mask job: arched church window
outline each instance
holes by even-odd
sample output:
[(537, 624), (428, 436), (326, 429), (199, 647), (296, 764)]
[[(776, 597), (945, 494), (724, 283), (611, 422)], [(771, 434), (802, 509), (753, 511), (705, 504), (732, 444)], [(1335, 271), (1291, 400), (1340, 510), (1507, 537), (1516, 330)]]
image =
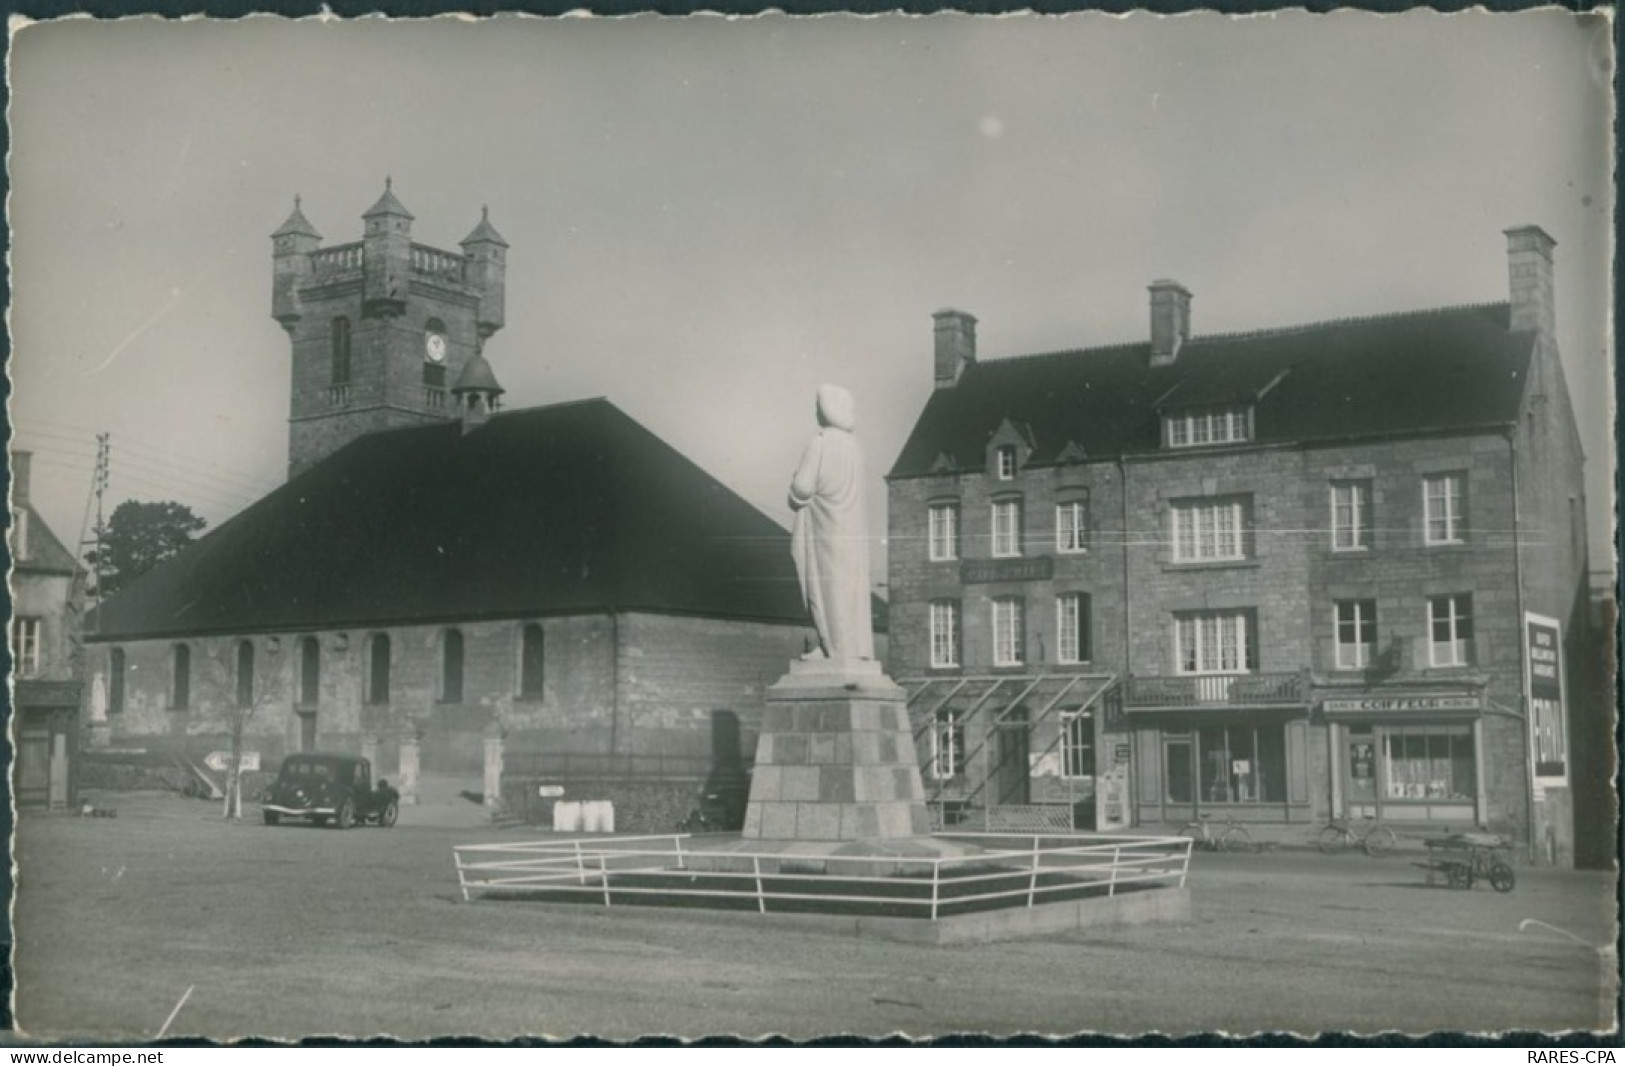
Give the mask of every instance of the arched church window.
[(350, 323), (347, 317), (340, 316), (332, 320), (331, 327), (332, 362), (332, 385), (344, 385), (349, 383), (351, 378), (351, 336)]

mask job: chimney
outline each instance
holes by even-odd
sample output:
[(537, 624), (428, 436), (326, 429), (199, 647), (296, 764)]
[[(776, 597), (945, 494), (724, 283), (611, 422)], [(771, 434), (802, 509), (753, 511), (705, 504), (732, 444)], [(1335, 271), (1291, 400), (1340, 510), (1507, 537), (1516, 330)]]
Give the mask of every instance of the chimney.
[(1557, 242), (1537, 225), (1525, 225), (1506, 230), (1510, 295), (1510, 330), (1514, 332), (1534, 331), (1546, 344), (1555, 342), (1555, 319), (1552, 251)]
[(1190, 336), (1191, 310), (1191, 293), (1178, 282), (1170, 279), (1157, 279), (1149, 286), (1150, 298), (1151, 350), (1150, 362), (1152, 366), (1166, 366), (1174, 362), (1182, 345)]
[(968, 366), (974, 364), (976, 355), (976, 317), (966, 312), (947, 309), (934, 313), (935, 369), (935, 388), (952, 388)]
[(28, 504), (31, 476), (31, 451), (13, 450), (10, 454), (11, 493), (14, 508)]

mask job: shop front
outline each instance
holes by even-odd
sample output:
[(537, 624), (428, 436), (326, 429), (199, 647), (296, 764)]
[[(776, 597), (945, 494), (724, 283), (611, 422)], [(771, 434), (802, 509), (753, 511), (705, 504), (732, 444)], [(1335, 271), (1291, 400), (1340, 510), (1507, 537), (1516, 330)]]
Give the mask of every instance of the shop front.
[(1305, 711), (1262, 709), (1184, 714), (1140, 714), (1131, 716), (1137, 785), (1136, 817), (1139, 824), (1190, 822), (1203, 816), (1232, 817), (1241, 822), (1306, 822), (1311, 820), (1308, 759), (1309, 725)]
[(1327, 724), (1332, 809), (1345, 818), (1463, 825), (1483, 823), (1485, 816), (1482, 719), (1484, 704), (1482, 690), (1457, 689), (1449, 691), (1364, 691), (1324, 698), (1320, 705)]

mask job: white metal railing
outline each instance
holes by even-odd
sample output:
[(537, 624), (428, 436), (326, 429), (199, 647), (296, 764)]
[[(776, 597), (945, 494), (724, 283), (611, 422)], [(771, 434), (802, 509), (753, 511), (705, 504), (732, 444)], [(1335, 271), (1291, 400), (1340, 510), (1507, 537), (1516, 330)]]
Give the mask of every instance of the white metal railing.
[[(1135, 837), (1064, 833), (1036, 834), (955, 831), (938, 837), (977, 845), (977, 853), (953, 857), (852, 856), (827, 857), (693, 848), (688, 834), (571, 839), (454, 846), (454, 861), (463, 900), (491, 894), (539, 899), (564, 897), (576, 902), (661, 904), (689, 899), (750, 904), (765, 914), (771, 903), (806, 912), (808, 903), (827, 904), (832, 912), (851, 913), (853, 905), (935, 920), (947, 909), (1025, 906), (1082, 893), (1111, 896), (1126, 886), (1184, 887), (1193, 841), (1184, 837)], [(806, 891), (814, 878), (826, 880), (830, 890)]]

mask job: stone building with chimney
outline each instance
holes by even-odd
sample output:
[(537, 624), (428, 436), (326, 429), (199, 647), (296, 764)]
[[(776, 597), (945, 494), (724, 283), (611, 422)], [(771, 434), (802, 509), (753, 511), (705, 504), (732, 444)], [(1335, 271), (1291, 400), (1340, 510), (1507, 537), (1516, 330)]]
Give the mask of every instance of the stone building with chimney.
[(273, 236), (273, 314), (291, 338), (289, 481), (99, 607), (91, 660), (107, 691), (112, 744), (181, 751), (194, 760), (223, 746), (235, 720), (268, 767), (288, 751), (364, 752), (387, 777), (412, 772), (478, 782), (492, 742), (501, 743), (507, 770), (570, 785), (572, 796), (623, 797), (630, 782), (661, 791), (645, 821), (651, 829), (674, 826), (708, 771), (751, 750), (765, 690), (806, 647), (810, 632), (784, 529), (602, 398), (506, 411), (487, 345), (503, 324), (507, 244), (484, 213), (457, 253), (413, 242), (410, 214), (389, 187), (365, 216), (362, 240), (326, 248), (299, 205)]
[(11, 741), (13, 746), (12, 793), (17, 806), (63, 808), (76, 802), (81, 688), (77, 650), (81, 603), (80, 571), (74, 555), (55, 535), (31, 504), (32, 455), (24, 450), (10, 452), (11, 504), (9, 593), (11, 597), (10, 642), (12, 689)]
[(977, 358), (974, 317), (956, 310), (935, 315), (934, 390), (889, 474), (890, 673), (910, 689), (928, 792), (951, 819), (1004, 808), (1072, 807), (1081, 825), (1174, 827), (1207, 817), (1256, 823), (1263, 836), (1304, 837), (1330, 817), (1380, 818), (1405, 834), (1490, 825), (1549, 861), (1572, 862), (1577, 826), (1612, 799), (1582, 785), (1612, 746), (1611, 709), (1579, 675), (1589, 668), (1583, 454), (1554, 336), (1552, 238), (1532, 225), (1507, 231), (1509, 300), (1207, 337), (1193, 331), (1192, 294), (1174, 280), (1150, 285), (1150, 337), (1139, 342), (991, 360)]

